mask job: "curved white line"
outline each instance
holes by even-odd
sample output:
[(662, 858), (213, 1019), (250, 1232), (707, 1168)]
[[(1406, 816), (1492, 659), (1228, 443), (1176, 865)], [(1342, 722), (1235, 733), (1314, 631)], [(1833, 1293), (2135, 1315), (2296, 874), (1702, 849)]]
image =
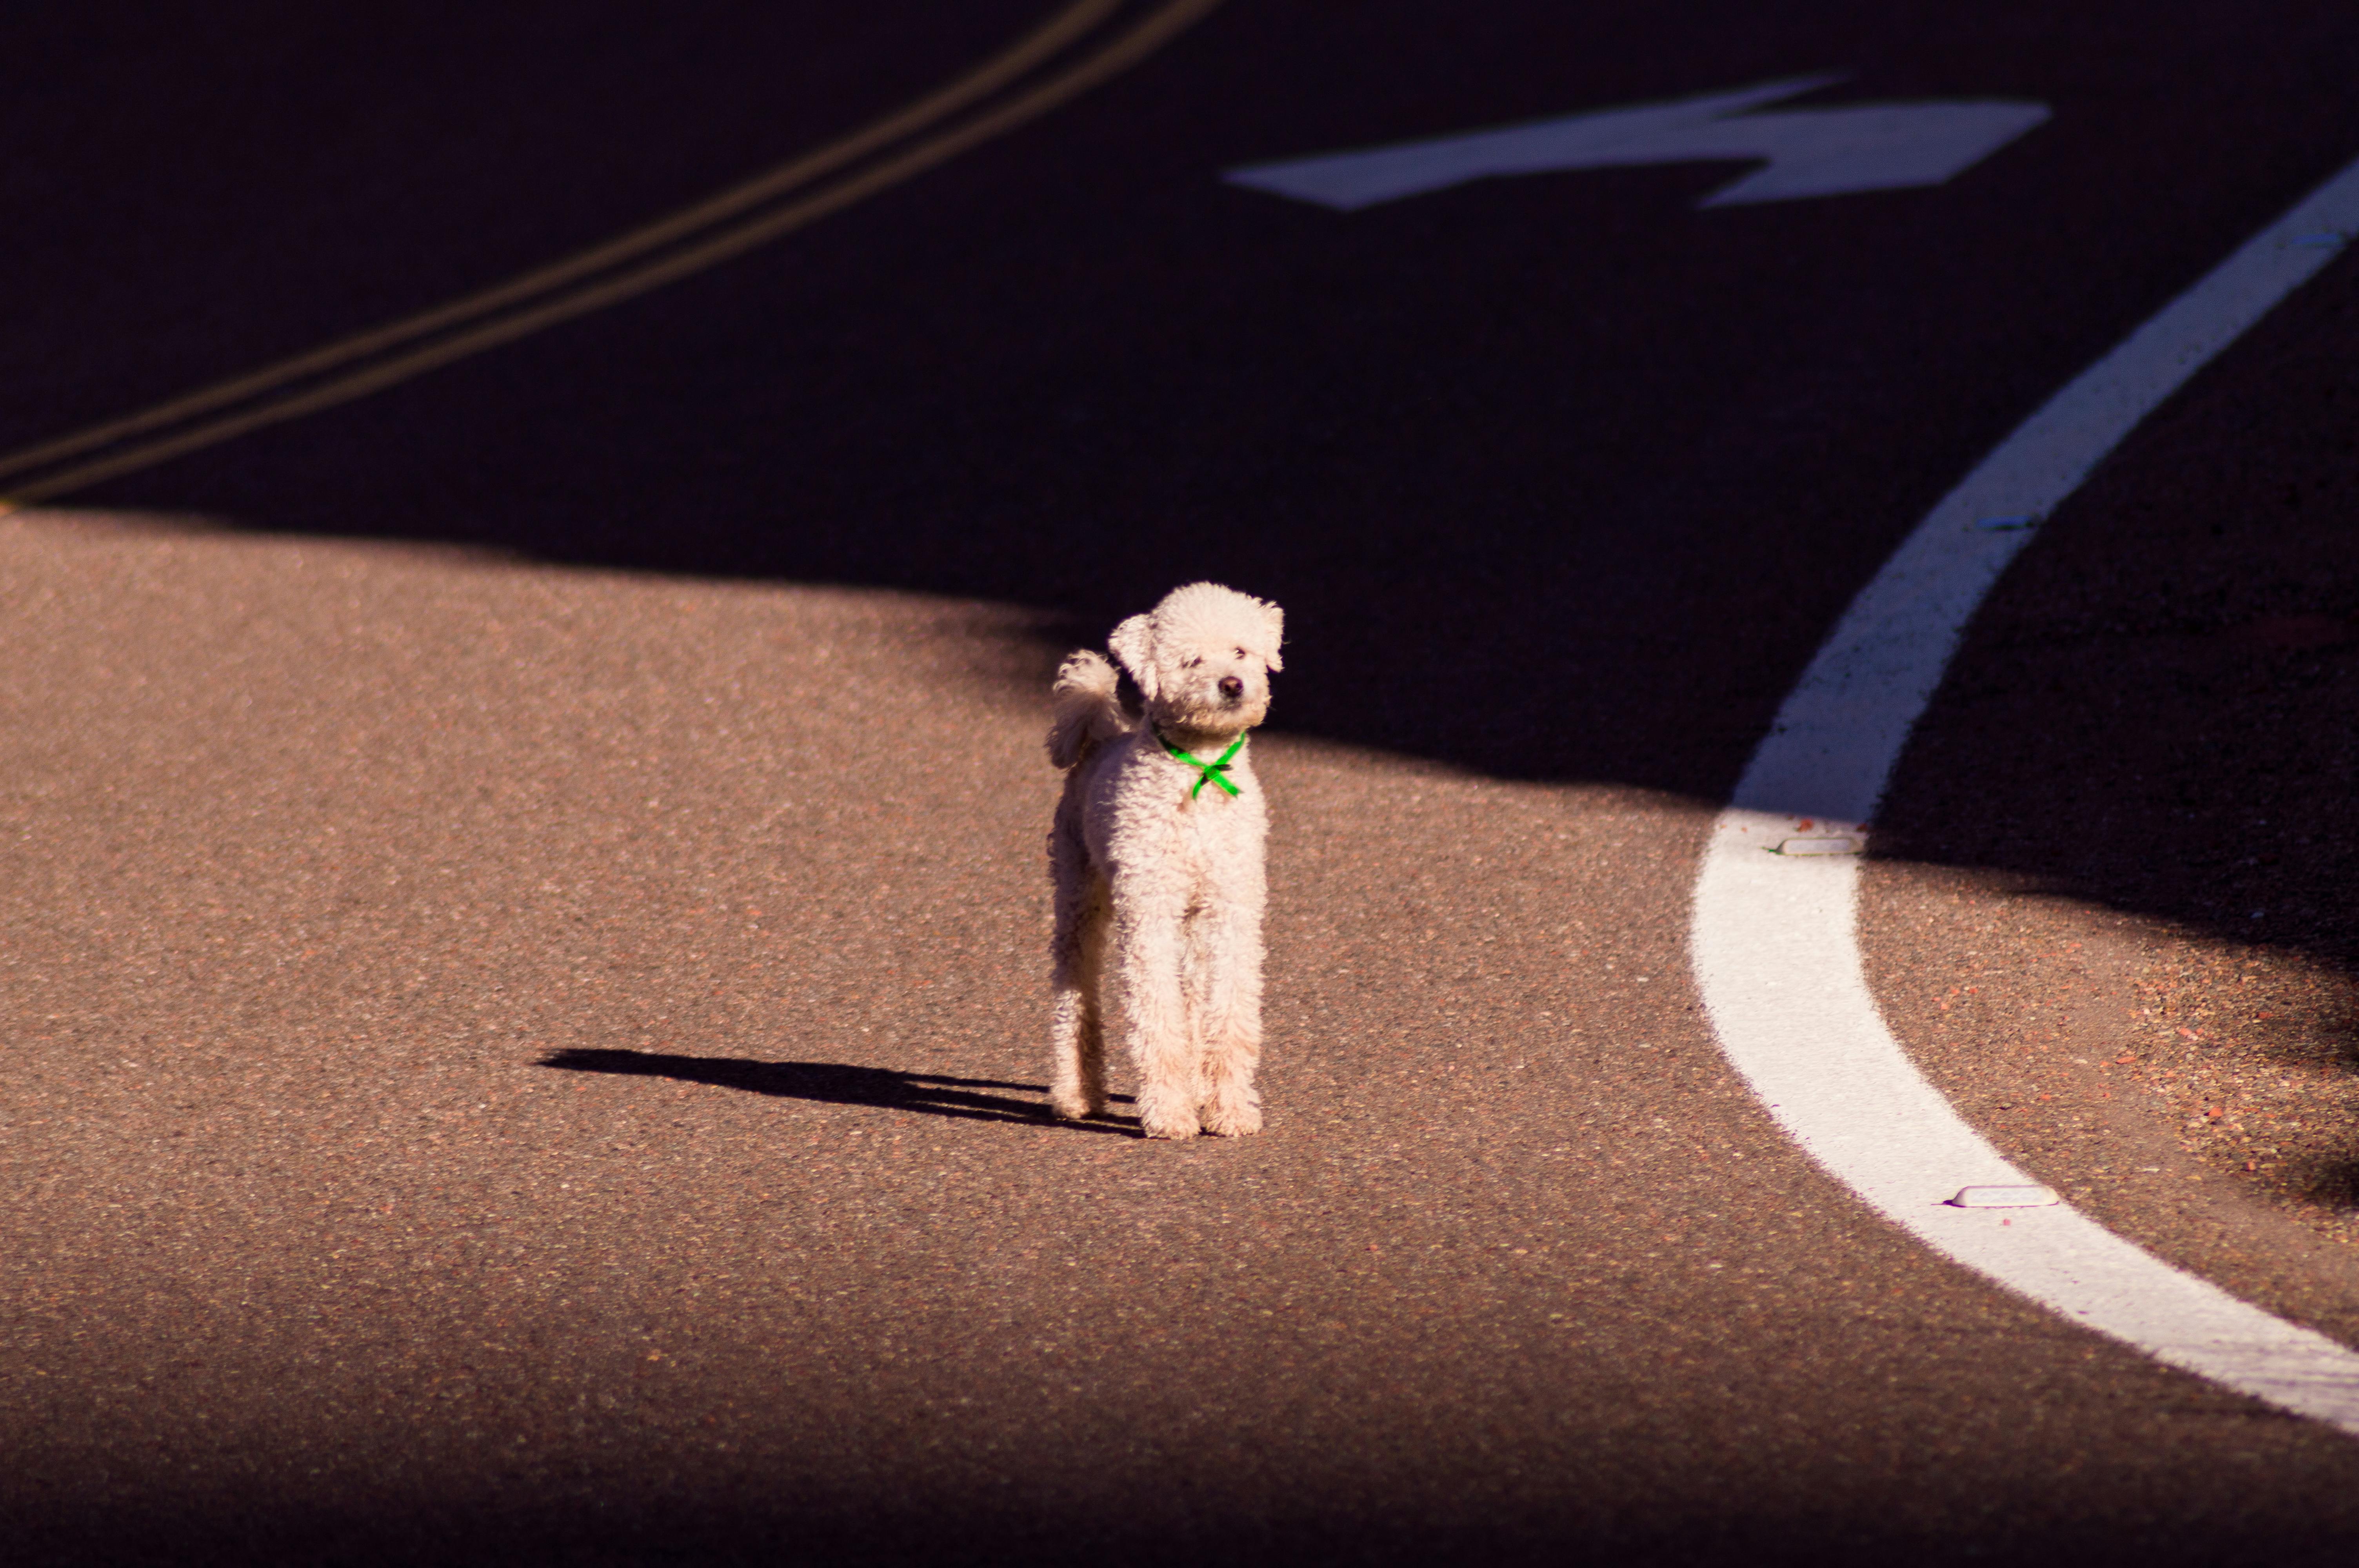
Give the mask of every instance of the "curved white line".
[(2028, 1184), (1916, 1070), (1882, 1021), (1864, 978), (1856, 940), (1856, 858), (1770, 852), (1810, 818), (1818, 849), (1868, 823), (1907, 737), (1934, 692), (1969, 618), (2031, 532), (2125, 436), (2194, 373), (2330, 260), (2359, 228), (2359, 163), (2354, 163), (2269, 226), (2038, 410), (1935, 507), (1856, 599), (1788, 697), (1713, 828), (1697, 883), (1691, 937), (1697, 981), (1721, 1045), (1782, 1127), (1821, 1165), (1929, 1246), (2034, 1301), (2172, 1365), (2359, 1436), (2359, 1353), (2249, 1304), (2159, 1260), (2066, 1206), (2003, 1210), (1950, 1206), (1963, 1186)]

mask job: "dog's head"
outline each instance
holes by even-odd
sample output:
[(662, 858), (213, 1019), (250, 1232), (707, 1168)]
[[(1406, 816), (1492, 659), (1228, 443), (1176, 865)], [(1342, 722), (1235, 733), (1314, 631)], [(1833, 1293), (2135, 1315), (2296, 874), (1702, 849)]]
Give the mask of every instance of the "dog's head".
[(1142, 693), (1148, 718), (1160, 727), (1210, 733), (1234, 733), (1259, 724), (1266, 715), (1270, 697), (1269, 674), (1283, 667), (1279, 655), (1283, 617), (1277, 606), (1215, 584), (1201, 581), (1173, 589), (1152, 611), (1126, 619), (1111, 633), (1109, 649)]

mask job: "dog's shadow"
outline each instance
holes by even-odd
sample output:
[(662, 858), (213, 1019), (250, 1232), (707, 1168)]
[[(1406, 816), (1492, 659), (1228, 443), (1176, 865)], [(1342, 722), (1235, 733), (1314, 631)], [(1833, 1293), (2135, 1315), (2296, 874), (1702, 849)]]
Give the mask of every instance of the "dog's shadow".
[[(1135, 1120), (1101, 1118), (1083, 1122), (1055, 1119), (1044, 1102), (985, 1091), (1008, 1090), (1045, 1096), (1044, 1087), (990, 1080), (963, 1078), (834, 1063), (767, 1062), (741, 1057), (699, 1056), (629, 1050), (573, 1048), (552, 1051), (538, 1065), (567, 1071), (661, 1077), (813, 1102), (905, 1110), (963, 1119), (1006, 1122), (1133, 1137), (1141, 1135)], [(1111, 1099), (1128, 1103), (1131, 1097), (1112, 1095)]]

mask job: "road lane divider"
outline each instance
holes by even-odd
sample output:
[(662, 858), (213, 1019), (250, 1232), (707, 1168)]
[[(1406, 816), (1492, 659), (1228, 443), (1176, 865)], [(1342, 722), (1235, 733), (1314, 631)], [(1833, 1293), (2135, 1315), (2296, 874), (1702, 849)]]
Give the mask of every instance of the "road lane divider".
[(0, 456), (0, 513), (76, 491), (248, 433), (354, 400), (561, 322), (597, 311), (735, 257), (898, 184), (1021, 125), (1138, 64), (1217, 7), (1223, 0), (1175, 0), (1143, 7), (1120, 0), (1077, 0), (1006, 50), (935, 92), (846, 136), (647, 225), (487, 288), (111, 420)]
[(1712, 1028), (1725, 1054), (1779, 1124), (1822, 1168), (1923, 1243), (2042, 1306), (2182, 1369), (2359, 1437), (2359, 1351), (2268, 1313), (2157, 1258), (2067, 1204), (1994, 1204), (1984, 1195), (2038, 1187), (1968, 1124), (1910, 1061), (1881, 1017), (1866, 979), (1857, 938), (1859, 858), (1844, 853), (1794, 854), (1800, 834), (1869, 840), (1867, 829), (1899, 754), (1985, 594), (2045, 520), (2147, 416), (2280, 301), (2324, 268), (2359, 229), (2359, 163), (2353, 164), (2272, 223), (2037, 410), (1936, 505), (1852, 603), (1785, 703), (1713, 827), (1699, 870), (1690, 932), (1692, 966)]

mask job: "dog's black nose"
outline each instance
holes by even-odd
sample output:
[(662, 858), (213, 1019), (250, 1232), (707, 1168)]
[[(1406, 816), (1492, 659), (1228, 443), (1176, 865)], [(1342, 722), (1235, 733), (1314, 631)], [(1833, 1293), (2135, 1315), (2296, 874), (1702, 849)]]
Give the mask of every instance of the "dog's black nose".
[(1218, 682), (1218, 688), (1224, 698), (1234, 699), (1241, 696), (1244, 690), (1244, 684), (1240, 677), (1232, 676), (1223, 677)]

